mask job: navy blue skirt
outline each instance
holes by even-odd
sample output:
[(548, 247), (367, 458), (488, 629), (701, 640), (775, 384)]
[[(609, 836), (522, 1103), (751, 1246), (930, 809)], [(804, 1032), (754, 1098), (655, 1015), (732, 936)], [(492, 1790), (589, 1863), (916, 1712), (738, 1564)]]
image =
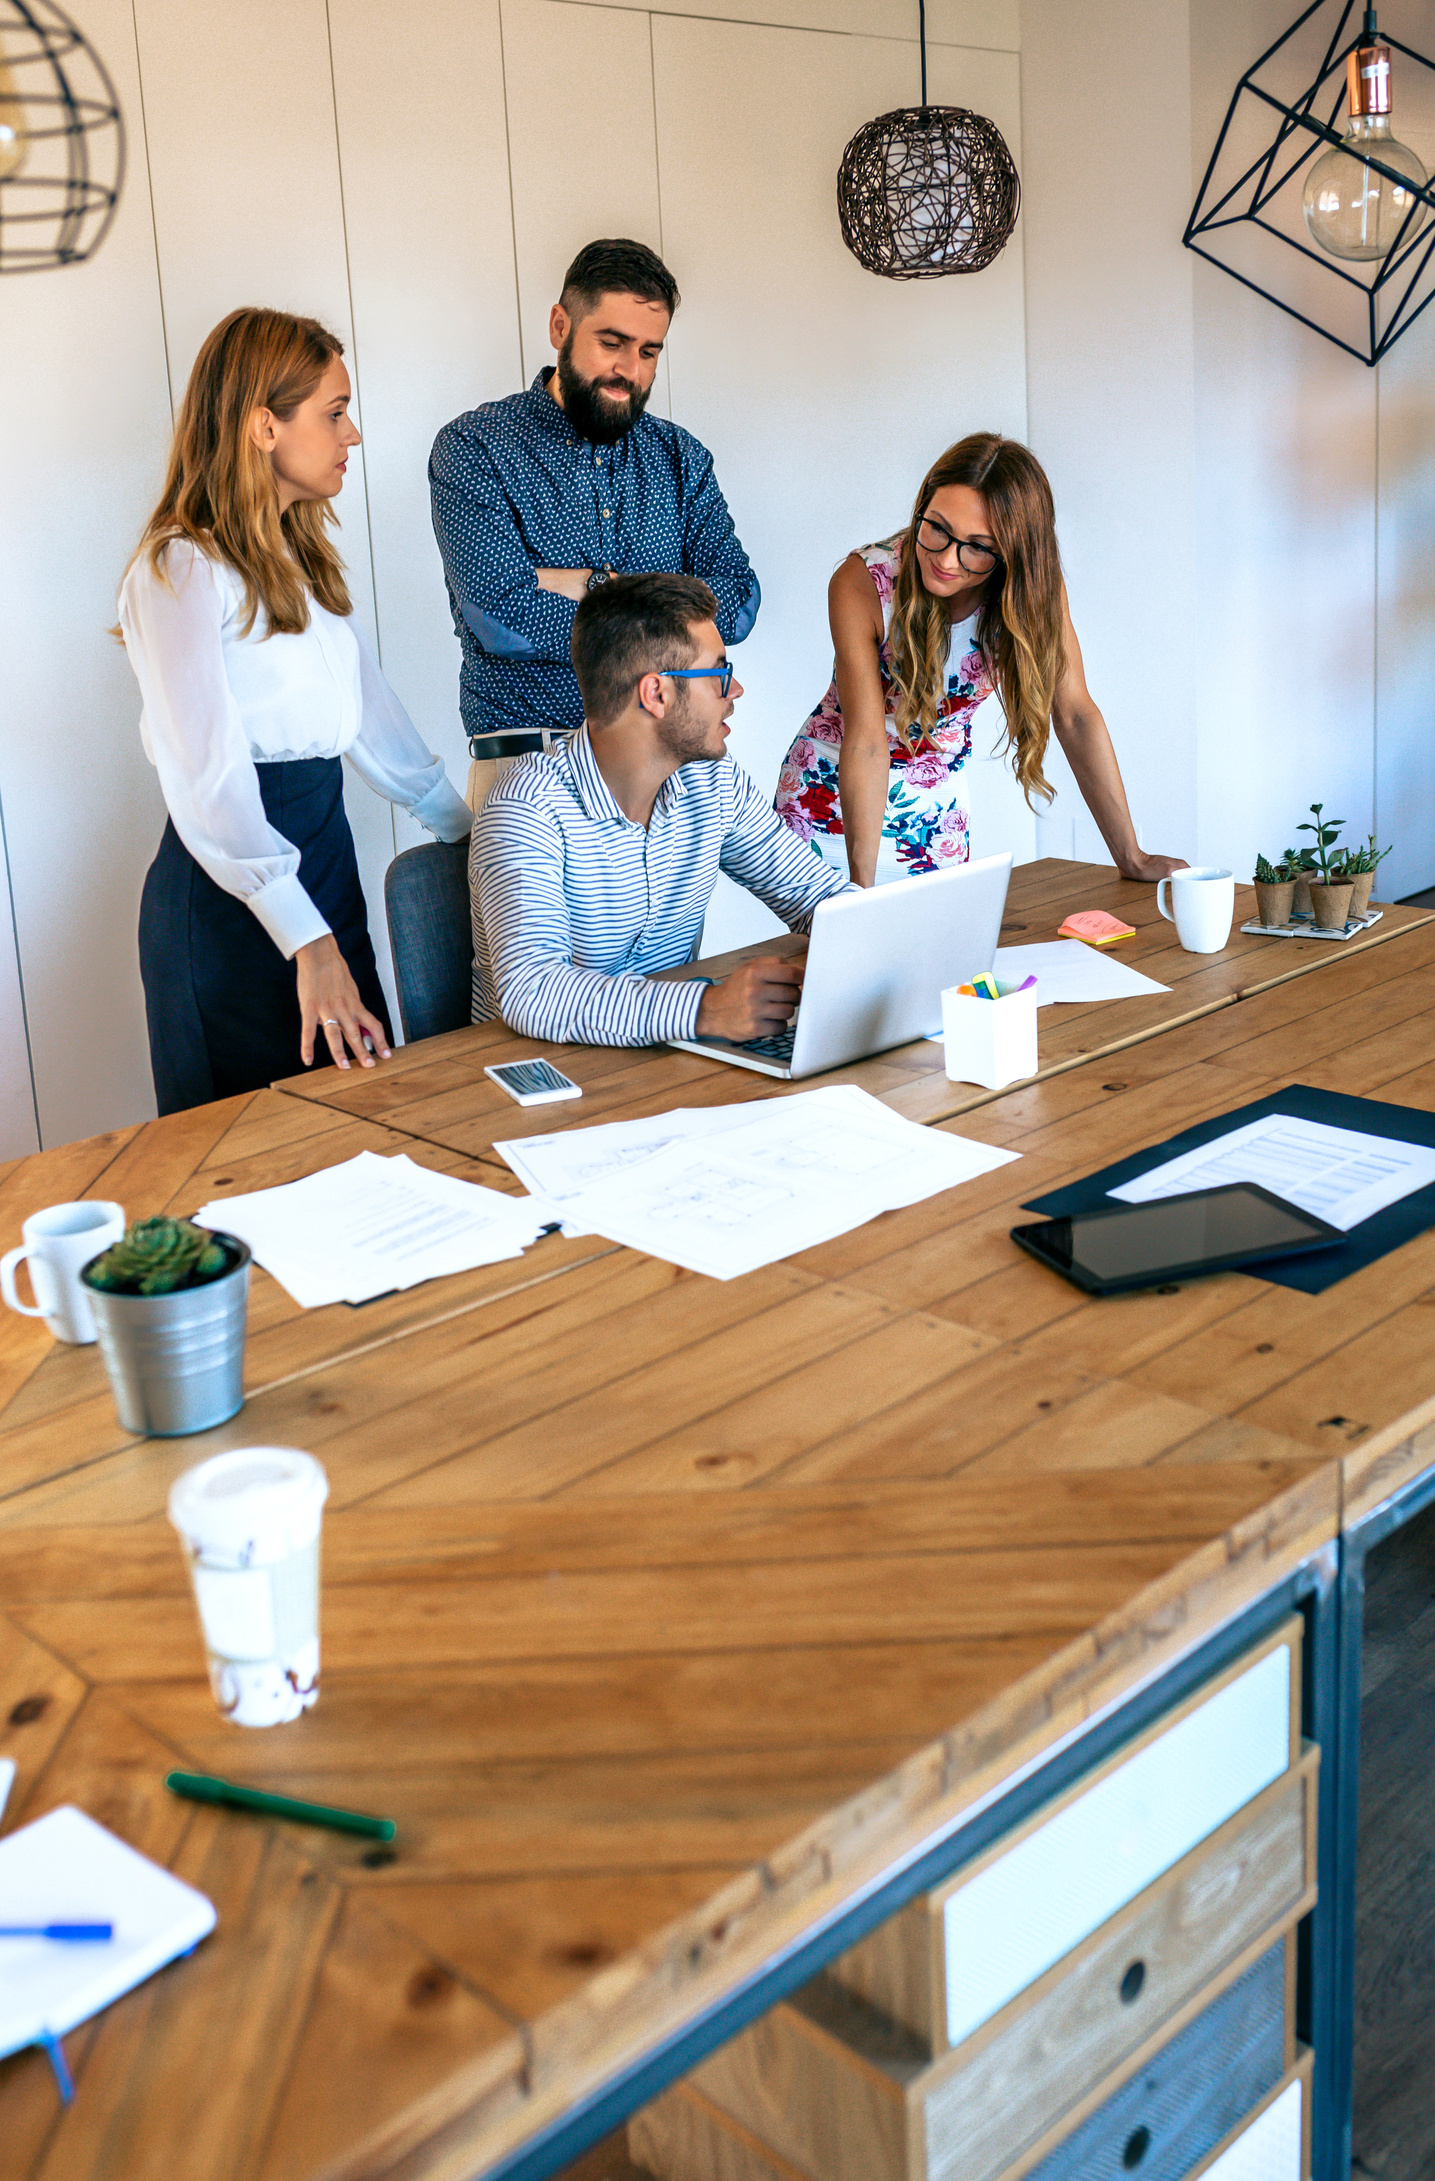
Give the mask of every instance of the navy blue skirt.
[[(214, 882), (187, 851), (170, 820), (144, 885), (138, 939), (158, 1113), (171, 1113), (258, 1088), (301, 1072), (301, 1019), (294, 962), (286, 960), (250, 908)], [(343, 806), (342, 761), (330, 758), (256, 764), (263, 806), (270, 823), (301, 852), (298, 876), (331, 929), (366, 1008), (388, 1025), (387, 1009), (377, 974), (351, 832)], [(315, 1065), (331, 1064), (323, 1031), (317, 1035)]]

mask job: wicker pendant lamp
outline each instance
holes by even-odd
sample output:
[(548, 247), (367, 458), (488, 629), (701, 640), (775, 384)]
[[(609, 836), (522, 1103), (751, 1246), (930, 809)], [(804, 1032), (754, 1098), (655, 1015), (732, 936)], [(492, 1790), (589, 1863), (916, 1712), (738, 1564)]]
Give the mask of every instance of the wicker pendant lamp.
[(51, 0), (0, 0), (0, 274), (39, 270), (80, 262), (92, 254), (111, 225), (122, 185), (125, 155), (123, 121), (114, 88), (102, 63), (72, 20)]
[(922, 104), (884, 114), (861, 127), (844, 149), (837, 182), (838, 212), (844, 242), (865, 269), (891, 279), (923, 279), (981, 270), (998, 256), (1013, 233), (1020, 206), (1020, 179), (1002, 134), (993, 121), (964, 108), (928, 105), (924, 0), (919, 0)]

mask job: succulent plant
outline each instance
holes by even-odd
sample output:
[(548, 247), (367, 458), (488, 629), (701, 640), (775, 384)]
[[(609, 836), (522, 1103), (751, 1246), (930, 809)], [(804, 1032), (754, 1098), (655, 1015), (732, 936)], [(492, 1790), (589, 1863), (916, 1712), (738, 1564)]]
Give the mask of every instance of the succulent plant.
[(154, 1296), (206, 1283), (230, 1269), (230, 1252), (210, 1233), (188, 1221), (158, 1216), (131, 1223), (125, 1235), (102, 1255), (84, 1275), (89, 1285), (106, 1292)]

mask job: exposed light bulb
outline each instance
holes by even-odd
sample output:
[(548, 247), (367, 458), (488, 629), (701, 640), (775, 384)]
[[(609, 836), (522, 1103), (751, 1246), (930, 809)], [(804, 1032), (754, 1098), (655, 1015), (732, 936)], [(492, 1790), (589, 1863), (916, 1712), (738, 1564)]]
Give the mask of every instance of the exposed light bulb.
[(11, 178), (24, 166), (29, 150), (29, 142), (25, 113), (13, 75), (0, 51), (0, 184)]
[[(1311, 235), (1326, 253), (1345, 260), (1372, 261), (1388, 255), (1428, 177), (1420, 159), (1390, 133), (1390, 48), (1375, 42), (1374, 10), (1367, 10), (1365, 39), (1347, 58), (1348, 116), (1342, 147), (1329, 149), (1310, 169), (1303, 191), (1303, 211)], [(1402, 239), (1410, 242), (1425, 223), (1427, 210), (1418, 204)], [(1368, 164), (1371, 156), (1409, 179), (1408, 189)]]

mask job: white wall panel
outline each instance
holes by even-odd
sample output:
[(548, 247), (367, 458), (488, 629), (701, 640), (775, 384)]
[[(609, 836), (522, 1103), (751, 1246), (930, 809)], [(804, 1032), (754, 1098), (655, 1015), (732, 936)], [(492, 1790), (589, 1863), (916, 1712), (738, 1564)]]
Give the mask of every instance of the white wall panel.
[[(367, 483), (380, 655), (387, 675), (461, 790), (469, 759), (458, 713), (459, 644), (454, 632), (431, 522), (427, 467), (433, 437), (452, 417), (521, 386), (498, 0), (432, 0), (393, 37), (376, 37), (372, 0), (329, 0), (357, 378), (362, 388)], [(429, 838), (405, 813), (393, 813), (400, 847)]]
[[(1291, 841), (1312, 800), (1350, 821), (1348, 835), (1362, 837), (1372, 823), (1374, 776), (1374, 646), (1375, 374), (1220, 271), (1197, 261), (1193, 288), (1197, 494), (1194, 677), (1196, 690), (1197, 854), (1249, 877), (1257, 850), (1272, 856)], [(1284, 0), (1206, 0), (1192, 15), (1192, 159), (1204, 165), (1238, 75), (1291, 20)]]
[[(870, 35), (918, 41), (918, 0), (706, 0), (653, 0), (654, 15), (689, 16), (850, 35)], [(928, 42), (1015, 51), (1019, 43), (1019, 0), (927, 0)], [(626, 0), (574, 0), (577, 5), (623, 6)], [(917, 104), (921, 85), (917, 77), (903, 103)]]
[[(665, 250), (686, 291), (669, 343), (675, 418), (711, 447), (734, 520), (763, 585), (763, 610), (738, 659), (745, 695), (736, 712), (731, 748), (764, 787), (774, 783), (782, 754), (831, 677), (825, 588), (845, 553), (902, 526), (924, 471), (945, 447), (973, 428), (1026, 432), (1021, 230), (992, 267), (974, 276), (894, 284), (865, 272), (841, 243), (834, 184), (843, 145), (865, 118), (910, 100), (911, 48), (897, 39), (833, 36), (656, 15), (652, 21)], [(1014, 55), (936, 47), (929, 52), (931, 97), (990, 114), (1020, 159), (1019, 79)], [(765, 911), (723, 880), (704, 944), (730, 946), (773, 928)]]
[[(156, 232), (171, 380), (177, 401), (200, 343), (212, 326), (239, 304), (262, 304), (320, 318), (352, 349), (352, 330), (327, 16), (324, 0), (135, 0)], [(345, 792), (381, 975), (392, 992), (382, 905), (382, 875), (395, 850), (390, 807), (345, 766)], [(357, 615), (372, 634), (375, 626), (363, 455), (351, 468), (339, 502), (340, 541)], [(356, 379), (355, 418), (363, 428), (362, 389)], [(375, 23), (370, 34), (387, 48), (390, 36)]]
[[(138, 692), (122, 651), (104, 632), (114, 622), (117, 586), (156, 487), (170, 425), (131, 16), (127, 0), (86, 0), (85, 28), (113, 77), (131, 126), (131, 170), (115, 226), (93, 261), (0, 282), (0, 658), (0, 777), (42, 1134), (49, 1144), (144, 1117), (153, 1107), (135, 937), (140, 884), (163, 824), (163, 804), (138, 740)], [(15, 999), (6, 964), (1, 987), (0, 1154), (29, 1149), (24, 1130), (23, 1043), (13, 1046)]]
[[(684, 294), (699, 269), (666, 256), (659, 203), (650, 28), (647, 13), (568, 4), (568, 0), (501, 0), (524, 379), (554, 361), (547, 325), (565, 270), (582, 244), (603, 236), (629, 236), (664, 254)], [(669, 413), (666, 366), (655, 384), (651, 405), (655, 413)]]

